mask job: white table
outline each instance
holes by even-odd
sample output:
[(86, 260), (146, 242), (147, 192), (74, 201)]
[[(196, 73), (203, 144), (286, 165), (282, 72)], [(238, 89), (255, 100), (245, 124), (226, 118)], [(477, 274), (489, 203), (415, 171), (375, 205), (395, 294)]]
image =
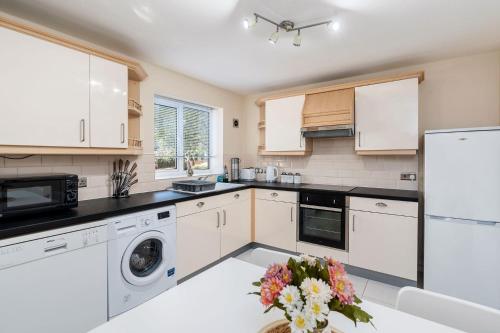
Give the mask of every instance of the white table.
[[(250, 283), (256, 281), (263, 275), (265, 270), (261, 267), (235, 259), (228, 259), (220, 264), (143, 304), (113, 319), (107, 323), (91, 331), (93, 333), (137, 333), (141, 332), (156, 333), (217, 333), (221, 332), (236, 333), (256, 333), (264, 326), (276, 320), (283, 318), (281, 311), (273, 310), (263, 315), (264, 308), (259, 302), (258, 296), (246, 294), (251, 291), (257, 291)], [(460, 331), (380, 305), (367, 301), (363, 301), (362, 308), (373, 316), (377, 331), (371, 325), (360, 323), (356, 328), (351, 321), (336, 312), (330, 315), (330, 322), (343, 333), (459, 333)]]

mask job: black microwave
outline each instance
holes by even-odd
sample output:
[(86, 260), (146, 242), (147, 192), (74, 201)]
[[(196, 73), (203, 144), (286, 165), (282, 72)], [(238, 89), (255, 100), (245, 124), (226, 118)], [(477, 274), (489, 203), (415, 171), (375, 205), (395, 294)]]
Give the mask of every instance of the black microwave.
[(33, 175), (0, 177), (0, 218), (22, 215), (74, 207), (78, 206), (78, 176), (70, 174), (47, 174), (45, 175)]

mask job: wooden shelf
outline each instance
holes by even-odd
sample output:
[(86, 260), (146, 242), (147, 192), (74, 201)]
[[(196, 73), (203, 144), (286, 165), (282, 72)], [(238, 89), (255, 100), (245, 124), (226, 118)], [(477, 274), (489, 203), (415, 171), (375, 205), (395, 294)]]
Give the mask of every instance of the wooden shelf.
[(258, 149), (258, 155), (265, 156), (307, 156), (311, 155), (312, 151), (311, 150), (301, 151), (277, 151), (279, 152), (262, 150)]
[(401, 149), (399, 150), (357, 150), (355, 154), (367, 156), (374, 155), (380, 156), (378, 155), (411, 155), (415, 155), (417, 154), (417, 150), (407, 149)]
[(0, 146), (0, 155), (142, 155), (143, 149), (138, 147), (120, 148), (109, 148), (65, 147), (44, 147), (22, 146)]
[(142, 116), (142, 106), (138, 102), (131, 98), (129, 98), (128, 103), (128, 114), (131, 116), (135, 116), (139, 117)]

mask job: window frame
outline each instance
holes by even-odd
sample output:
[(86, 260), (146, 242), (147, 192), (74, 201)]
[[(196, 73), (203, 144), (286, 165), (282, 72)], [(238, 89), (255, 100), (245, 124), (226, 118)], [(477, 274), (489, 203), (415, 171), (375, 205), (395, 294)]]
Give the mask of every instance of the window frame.
[[(177, 145), (176, 150), (176, 169), (156, 169), (156, 152), (154, 149), (155, 175), (155, 180), (163, 179), (187, 177), (187, 171), (183, 169), (184, 163), (184, 107), (186, 107), (209, 113), (209, 144), (208, 161), (209, 168), (202, 170), (193, 169), (193, 176), (213, 175), (221, 172), (221, 163), (217, 154), (217, 150), (219, 137), (217, 134), (218, 127), (218, 109), (194, 103), (178, 100), (158, 95), (154, 95), (154, 105), (159, 104), (169, 107), (175, 108), (177, 113), (176, 140)], [(155, 122), (155, 115), (152, 120)], [(156, 147), (156, 142), (153, 143)], [(153, 134), (153, 140), (155, 140)], [(154, 128), (156, 127), (155, 123)]]

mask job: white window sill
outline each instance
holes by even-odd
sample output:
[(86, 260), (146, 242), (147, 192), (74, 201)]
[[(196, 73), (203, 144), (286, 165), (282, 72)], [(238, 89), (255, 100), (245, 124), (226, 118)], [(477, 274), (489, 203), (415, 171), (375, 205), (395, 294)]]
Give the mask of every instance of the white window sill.
[(195, 171), (192, 177), (187, 176), (187, 172), (177, 172), (159, 171), (155, 171), (155, 180), (177, 179), (183, 178), (186, 179), (191, 179), (200, 177), (211, 176), (217, 176), (221, 174), (222, 173), (216, 173), (215, 171), (211, 170), (207, 170), (205, 171)]

